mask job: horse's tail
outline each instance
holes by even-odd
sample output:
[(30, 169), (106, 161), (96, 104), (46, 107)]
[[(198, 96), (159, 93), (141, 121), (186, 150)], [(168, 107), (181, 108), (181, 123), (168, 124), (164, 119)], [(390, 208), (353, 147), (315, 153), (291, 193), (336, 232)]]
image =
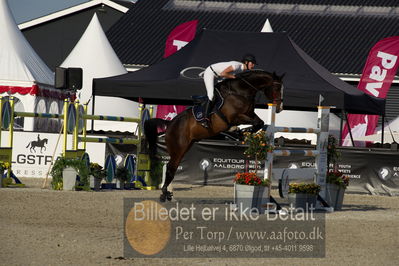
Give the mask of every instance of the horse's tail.
[(26, 147), (27, 149), (31, 144), (31, 143), (30, 141)]
[(158, 118), (154, 118), (152, 119), (146, 120), (144, 124), (144, 132), (146, 139), (147, 142), (149, 146), (149, 154), (152, 159), (156, 157), (157, 150), (157, 146), (156, 144), (158, 136), (158, 129), (161, 127), (162, 131), (166, 129), (168, 125), (171, 121)]

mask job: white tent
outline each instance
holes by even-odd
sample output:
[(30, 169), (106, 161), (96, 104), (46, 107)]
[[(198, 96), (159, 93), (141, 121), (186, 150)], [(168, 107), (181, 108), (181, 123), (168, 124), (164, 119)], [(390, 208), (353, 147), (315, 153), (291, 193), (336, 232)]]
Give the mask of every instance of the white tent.
[[(79, 67), (83, 69), (83, 84), (82, 88), (78, 93), (78, 98), (81, 103), (89, 103), (88, 113), (91, 114), (93, 109), (92, 106), (93, 102), (92, 95), (92, 82), (93, 78), (101, 78), (128, 73), (115, 53), (106, 36), (95, 13), (93, 18), (79, 41), (60, 67)], [(112, 97), (96, 96), (94, 103), (95, 104), (94, 111), (96, 115), (120, 116), (133, 117), (139, 117), (138, 103), (120, 98)], [(136, 127), (131, 123), (115, 122), (99, 121), (95, 121), (94, 130), (133, 131)], [(89, 122), (87, 127), (91, 128), (91, 123)]]
[[(51, 106), (58, 112), (60, 100), (63, 96), (60, 91), (53, 89), (54, 85), (54, 74), (41, 59), (32, 48), (19, 29), (11, 13), (6, 0), (0, 0), (0, 34), (1, 38), (0, 45), (0, 96), (13, 96), (17, 98), (15, 109), (18, 111), (35, 112), (33, 111), (44, 112), (48, 112)], [(30, 131), (36, 129), (48, 130), (47, 125), (37, 128), (44, 119), (25, 118), (23, 129)]]

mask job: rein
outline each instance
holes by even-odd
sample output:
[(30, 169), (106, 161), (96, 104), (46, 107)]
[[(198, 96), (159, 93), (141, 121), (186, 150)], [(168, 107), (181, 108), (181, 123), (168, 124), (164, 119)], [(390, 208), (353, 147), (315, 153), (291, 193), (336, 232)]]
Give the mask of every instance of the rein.
[(260, 91), (261, 89), (262, 88), (259, 89), (254, 86), (249, 82), (245, 79), (240, 77), (238, 78), (240, 79), (246, 83), (248, 85), (257, 91)]
[[(245, 79), (241, 77), (238, 78), (241, 79), (243, 81), (252, 88), (256, 90), (257, 91), (262, 91), (262, 88), (264, 87), (260, 87), (259, 89), (254, 86), (249, 82)], [(273, 90), (272, 96), (273, 94), (274, 101), (278, 101), (282, 102), (283, 101), (283, 97), (277, 98), (275, 97), (275, 93)], [(282, 88), (281, 86), (281, 92), (283, 89), (283, 84), (281, 84)], [(274, 81), (273, 83), (275, 83)]]

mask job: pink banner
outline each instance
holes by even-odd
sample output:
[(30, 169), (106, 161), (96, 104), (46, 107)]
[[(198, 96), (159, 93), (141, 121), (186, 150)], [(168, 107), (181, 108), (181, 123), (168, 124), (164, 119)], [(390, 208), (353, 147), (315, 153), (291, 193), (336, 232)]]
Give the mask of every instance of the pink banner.
[[(368, 94), (376, 97), (385, 99), (398, 68), (399, 62), (398, 58), (399, 52), (399, 36), (386, 38), (378, 42), (371, 50), (368, 56), (362, 75), (361, 79), (358, 85), (358, 89)], [(368, 135), (373, 134), (378, 123), (379, 115), (374, 115), (348, 114), (348, 120), (352, 133), (354, 139)], [(349, 132), (346, 124), (342, 132), (343, 139), (342, 146), (350, 146), (351, 144)]]
[[(192, 40), (195, 36), (197, 24), (198, 24), (198, 20), (193, 20), (179, 25), (172, 30), (167, 39), (165, 47), (165, 52), (163, 57), (165, 58), (171, 55), (179, 50)], [(171, 120), (179, 113), (185, 110), (186, 106), (170, 105), (158, 105), (157, 110), (156, 117), (167, 120)]]
[(165, 46), (164, 58), (165, 58), (173, 54), (179, 50), (192, 40), (195, 36), (198, 20), (194, 20), (192, 21), (186, 22), (179, 25), (173, 29), (167, 38)]
[[(179, 113), (185, 110), (186, 106), (174, 105), (159, 105), (157, 109), (157, 112), (156, 117), (159, 118), (167, 120), (171, 120)], [(163, 108), (160, 108), (161, 107)]]

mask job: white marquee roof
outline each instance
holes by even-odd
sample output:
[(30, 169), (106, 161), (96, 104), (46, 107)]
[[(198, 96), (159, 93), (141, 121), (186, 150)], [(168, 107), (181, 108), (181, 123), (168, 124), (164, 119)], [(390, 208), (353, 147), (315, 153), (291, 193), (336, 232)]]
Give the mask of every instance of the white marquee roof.
[(53, 87), (54, 81), (54, 74), (36, 53), (18, 28), (16, 23), (11, 13), (6, 0), (0, 0), (0, 34), (1, 38), (0, 45), (0, 86), (23, 87), (30, 87), (36, 84), (48, 87)]
[[(83, 86), (77, 95), (81, 103), (85, 103), (91, 100), (89, 107), (88, 113), (91, 113), (92, 107), (92, 82), (93, 78), (100, 78), (114, 76), (127, 73), (121, 62), (114, 51), (107, 38), (95, 13), (93, 18), (79, 41), (65, 60), (60, 67), (79, 67), (83, 69)], [(114, 97), (106, 97), (96, 96), (94, 114), (103, 115), (134, 117), (138, 117), (138, 103), (120, 98)], [(134, 128), (131, 123), (123, 123), (95, 121), (95, 130), (107, 130), (132, 131)]]

